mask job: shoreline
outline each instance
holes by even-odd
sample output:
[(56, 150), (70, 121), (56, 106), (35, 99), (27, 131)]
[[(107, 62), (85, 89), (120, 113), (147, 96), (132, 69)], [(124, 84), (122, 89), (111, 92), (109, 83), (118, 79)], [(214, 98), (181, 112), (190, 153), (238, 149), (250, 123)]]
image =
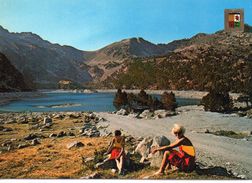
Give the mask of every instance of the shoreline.
[(46, 94), (44, 94), (40, 92), (0, 92), (0, 106), (9, 104), (11, 102), (24, 99), (29, 98), (35, 98), (44, 96)]
[[(34, 92), (0, 92), (0, 106), (6, 105), (11, 102), (13, 101), (20, 100), (32, 97), (32, 98), (41, 97), (46, 95), (46, 93), (81, 93), (85, 94), (96, 93), (116, 93), (118, 89), (110, 89), (102, 90), (104, 89), (91, 90), (87, 90), (83, 92), (76, 92), (76, 90), (65, 90), (58, 89), (54, 90), (41, 90)], [(176, 97), (181, 98), (196, 99), (200, 99), (208, 93), (207, 91), (203, 91), (185, 90), (144, 90), (149, 94), (156, 94), (160, 95), (164, 92), (172, 92), (174, 93)], [(127, 89), (123, 89), (122, 91), (126, 91), (128, 93), (133, 93), (135, 94), (140, 92), (140, 89), (131, 90)], [(240, 94), (238, 93), (230, 93), (230, 95), (233, 99), (237, 99)]]

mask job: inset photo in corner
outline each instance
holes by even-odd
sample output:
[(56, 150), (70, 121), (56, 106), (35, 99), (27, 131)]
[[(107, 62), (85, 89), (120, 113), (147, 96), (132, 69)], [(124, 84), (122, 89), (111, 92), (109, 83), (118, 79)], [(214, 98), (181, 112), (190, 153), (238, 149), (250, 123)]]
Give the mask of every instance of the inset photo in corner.
[(111, 180), (146, 180), (158, 182), (168, 180), (252, 180), (252, 0), (246, 0), (130, 0), (14, 0), (0, 0), (0, 182), (11, 181), (48, 181), (52, 182), (67, 179), (71, 181), (92, 179), (105, 181)]

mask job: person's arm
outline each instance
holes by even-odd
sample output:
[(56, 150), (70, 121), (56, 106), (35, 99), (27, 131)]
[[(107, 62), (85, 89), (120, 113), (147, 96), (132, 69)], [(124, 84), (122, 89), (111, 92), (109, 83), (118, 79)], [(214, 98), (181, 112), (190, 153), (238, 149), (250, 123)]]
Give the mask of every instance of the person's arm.
[(157, 151), (161, 151), (170, 150), (177, 147), (181, 145), (181, 144), (184, 139), (185, 138), (180, 138), (182, 139), (177, 140), (171, 144), (167, 146), (163, 146), (159, 148), (157, 148), (153, 150), (152, 151), (153, 154), (157, 152)]
[(109, 154), (111, 151), (113, 147), (114, 141), (114, 139), (113, 139), (110, 144), (107, 151), (106, 151), (105, 155)]

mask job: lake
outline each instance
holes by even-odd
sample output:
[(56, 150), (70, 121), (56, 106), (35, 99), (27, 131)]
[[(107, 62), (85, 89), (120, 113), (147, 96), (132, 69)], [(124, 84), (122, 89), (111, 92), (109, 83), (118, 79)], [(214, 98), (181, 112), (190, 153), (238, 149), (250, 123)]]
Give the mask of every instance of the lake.
[[(11, 102), (10, 104), (0, 106), (0, 111), (5, 112), (29, 112), (27, 111), (36, 112), (62, 111), (85, 111), (106, 112), (110, 112), (115, 110), (113, 105), (113, 101), (115, 93), (89, 93), (91, 94), (83, 93), (65, 93), (61, 92), (57, 93), (53, 92), (45, 92), (45, 96), (37, 98), (29, 98)], [(178, 107), (179, 106), (194, 105), (199, 104), (200, 100), (199, 99), (177, 98)], [(151, 95), (159, 98), (160, 98), (160, 95)]]

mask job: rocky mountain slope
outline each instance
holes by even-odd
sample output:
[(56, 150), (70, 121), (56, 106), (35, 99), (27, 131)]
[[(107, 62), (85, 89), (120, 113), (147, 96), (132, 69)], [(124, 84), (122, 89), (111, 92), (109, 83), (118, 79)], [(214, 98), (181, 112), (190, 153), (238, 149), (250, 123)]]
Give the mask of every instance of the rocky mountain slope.
[(86, 64), (85, 65), (83, 61), (85, 60), (84, 53), (86, 52), (81, 51), (69, 46), (61, 46), (57, 44), (53, 44), (49, 42), (42, 39), (42, 38), (35, 34), (27, 32), (19, 33), (11, 33), (7, 30), (0, 26), (0, 52), (4, 53), (11, 61), (11, 62), (20, 72), (24, 74), (25, 80), (35, 83), (35, 87), (46, 88), (55, 87), (58, 81), (63, 79), (72, 80), (81, 83), (92, 80), (88, 72)]
[(214, 34), (199, 34), (188, 40), (181, 40), (185, 42), (172, 52), (164, 56), (157, 56), (150, 58), (134, 59), (129, 62), (120, 70), (115, 73), (109, 78), (103, 82), (104, 86), (112, 88), (116, 87), (137, 88), (162, 89), (183, 89), (206, 90), (216, 88), (235, 91), (250, 90), (252, 87), (252, 33), (228, 33), (221, 31)]
[(105, 79), (116, 71), (122, 67), (124, 62), (133, 58), (142, 57), (147, 57), (152, 56), (163, 55), (170, 51), (173, 51), (168, 47), (166, 47), (162, 45), (157, 45), (147, 41), (142, 38), (131, 38), (129, 39), (125, 39), (118, 42), (113, 43), (99, 50), (93, 52), (89, 52), (89, 54), (87, 64), (91, 66), (92, 66), (89, 71), (91, 75), (95, 78), (99, 80), (103, 80)]
[(23, 75), (13, 66), (4, 54), (0, 53), (0, 92), (19, 91), (26, 91), (30, 90), (26, 83), (24, 81)]

